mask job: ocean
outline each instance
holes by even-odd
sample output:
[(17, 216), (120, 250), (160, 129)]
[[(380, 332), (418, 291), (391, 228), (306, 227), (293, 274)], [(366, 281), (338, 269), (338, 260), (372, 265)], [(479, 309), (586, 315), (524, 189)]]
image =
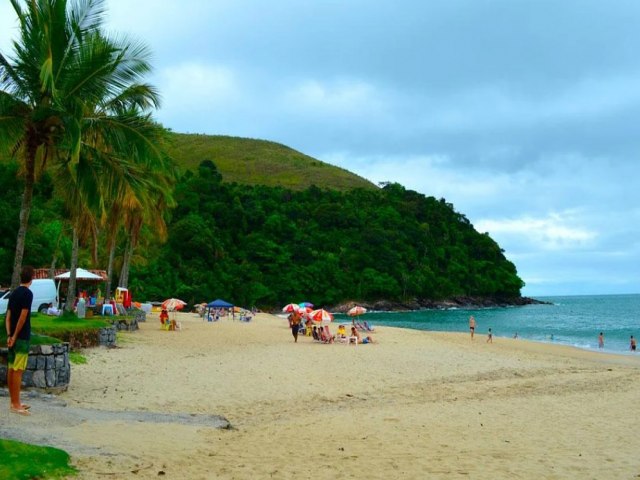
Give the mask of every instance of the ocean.
[[(531, 305), (501, 308), (431, 310), (404, 312), (370, 312), (358, 318), (371, 324), (421, 330), (456, 332), (469, 332), (468, 321), (470, 315), (474, 315), (477, 323), (476, 335), (486, 339), (487, 329), (491, 328), (495, 337), (506, 337), (513, 338), (516, 333), (520, 339), (568, 345), (590, 350), (598, 350), (598, 333), (604, 332), (604, 352), (629, 354), (630, 336), (640, 337), (640, 294), (623, 295), (567, 296), (537, 297), (537, 299), (552, 303), (548, 305)], [(336, 322), (350, 321), (349, 317), (337, 314)]]

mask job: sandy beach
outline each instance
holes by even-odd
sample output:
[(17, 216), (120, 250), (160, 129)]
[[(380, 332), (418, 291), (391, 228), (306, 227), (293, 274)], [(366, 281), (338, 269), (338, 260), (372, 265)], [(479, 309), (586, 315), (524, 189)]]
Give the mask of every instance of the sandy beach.
[[(640, 356), (599, 354), (566, 347), (499, 338), (487, 345), (484, 336), (427, 332), (378, 327), (373, 345), (319, 344), (304, 336), (295, 344), (284, 319), (261, 313), (249, 324), (227, 319), (208, 324), (193, 313), (178, 313), (183, 331), (162, 331), (156, 314), (151, 314), (138, 332), (121, 334), (118, 348), (86, 350), (87, 365), (73, 365), (70, 389), (59, 397), (70, 411), (112, 411), (107, 417), (88, 415), (77, 421), (58, 421), (48, 413), (48, 402), (34, 402), (32, 417), (1, 414), (5, 426), (50, 431), (72, 455), (82, 479), (115, 478), (235, 479), (288, 478), (328, 479), (343, 478), (470, 478), (474, 479), (519, 478), (634, 478), (640, 475), (640, 420), (637, 414), (640, 391)], [(123, 413), (130, 411), (194, 416), (221, 415), (230, 422), (232, 429), (222, 429), (195, 422), (133, 421)]]

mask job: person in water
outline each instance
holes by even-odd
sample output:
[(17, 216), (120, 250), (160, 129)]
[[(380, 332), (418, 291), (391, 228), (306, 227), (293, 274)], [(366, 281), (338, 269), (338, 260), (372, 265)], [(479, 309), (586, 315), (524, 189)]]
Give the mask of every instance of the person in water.
[(599, 349), (603, 349), (604, 347), (604, 339), (603, 332), (600, 332), (598, 338), (598, 345)]
[(633, 352), (637, 351), (636, 350), (636, 340), (633, 335), (631, 335), (630, 340), (630, 350)]
[(469, 326), (471, 338), (473, 341), (474, 336), (474, 332), (476, 327), (476, 323), (475, 318), (472, 314), (469, 319)]

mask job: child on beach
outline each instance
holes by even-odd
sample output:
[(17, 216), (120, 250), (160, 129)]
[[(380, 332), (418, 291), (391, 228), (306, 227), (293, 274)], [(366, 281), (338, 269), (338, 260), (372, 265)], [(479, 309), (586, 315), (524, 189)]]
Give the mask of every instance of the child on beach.
[(490, 327), (488, 330), (488, 336), (486, 342), (488, 343), (492, 343), (492, 330)]

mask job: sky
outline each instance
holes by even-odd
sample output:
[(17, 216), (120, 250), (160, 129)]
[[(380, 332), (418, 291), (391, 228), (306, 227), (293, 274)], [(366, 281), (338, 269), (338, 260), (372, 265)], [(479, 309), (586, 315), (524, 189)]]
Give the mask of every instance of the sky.
[[(444, 198), (469, 219), (479, 232), (487, 232), (499, 243), (526, 283), (522, 293), (528, 296), (640, 293), (640, 64), (640, 1), (562, 0), (268, 0), (106, 0), (107, 30), (147, 43), (153, 53), (154, 72), (147, 79), (159, 89), (164, 100), (155, 117), (175, 132), (231, 135), (276, 141), (376, 182), (396, 182), (428, 196)], [(11, 54), (10, 39), (17, 35), (15, 18), (8, 0), (0, 0), (0, 51)]]

